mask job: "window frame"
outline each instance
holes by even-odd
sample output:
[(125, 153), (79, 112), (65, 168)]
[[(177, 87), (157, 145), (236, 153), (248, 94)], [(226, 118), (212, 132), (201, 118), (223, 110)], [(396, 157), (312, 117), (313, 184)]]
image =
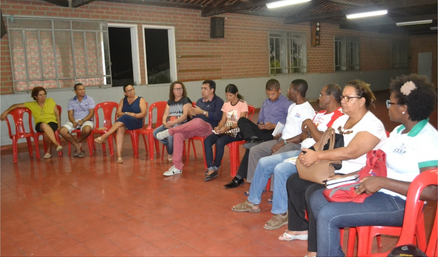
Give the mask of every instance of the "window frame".
[[(360, 71), (360, 37), (338, 36), (334, 36), (334, 41), (333, 50), (334, 56), (333, 60), (334, 64), (334, 71)], [(341, 53), (338, 53), (338, 47), (337, 42), (341, 42), (340, 48), (343, 48)], [(356, 46), (355, 49), (352, 49), (352, 46)], [(340, 63), (337, 63), (337, 60), (339, 60)], [(354, 53), (351, 52), (354, 51)]]
[[(307, 73), (308, 66), (307, 65), (307, 37), (306, 33), (302, 32), (290, 31), (283, 31), (273, 30), (268, 32), (268, 54), (269, 52), (268, 63), (269, 75), (274, 76), (281, 74), (299, 74)], [(302, 54), (301, 52), (302, 58), (295, 58), (301, 61), (301, 65), (295, 66), (293, 64), (293, 59), (292, 57), (294, 49), (293, 47), (294, 41), (298, 37), (302, 41), (301, 48)], [(280, 39), (280, 52), (283, 51), (287, 52), (286, 58), (281, 55), (278, 60), (276, 54), (276, 49), (271, 49), (271, 41), (276, 39)], [(277, 62), (280, 63), (280, 68), (277, 68)], [(275, 61), (275, 66), (272, 66), (272, 61)], [(277, 70), (281, 70), (281, 72), (277, 74)], [(272, 56), (275, 59), (271, 60)], [(291, 65), (288, 64), (289, 60)]]
[[(110, 66), (108, 31), (108, 23), (103, 20), (95, 20), (85, 21), (80, 19), (70, 18), (46, 17), (20, 16), (15, 16), (15, 19), (7, 19), (8, 25), (8, 40), (10, 51), (13, 91), (17, 93), (27, 92), (36, 86), (42, 86), (48, 90), (62, 90), (71, 89), (76, 83), (80, 82), (84, 83), (87, 87), (112, 87), (106, 81), (112, 81)], [(43, 62), (47, 59), (47, 55), (42, 52), (46, 51), (42, 46), (44, 43), (41, 33), (45, 33), (51, 37), (47, 39), (54, 45), (51, 45), (48, 53), (52, 53), (54, 74), (49, 75), (45, 74)], [(71, 55), (72, 60), (63, 60), (56, 43), (60, 40), (57, 32), (69, 33), (70, 45), (67, 53)], [(95, 45), (95, 58), (90, 60), (95, 61), (96, 68), (91, 72), (98, 72), (98, 75), (90, 73), (88, 48), (87, 39), (88, 33), (94, 33)], [(38, 59), (34, 59), (33, 63), (37, 62), (40, 65), (35, 68), (40, 70), (38, 75), (32, 74), (29, 68), (29, 64), (32, 60), (28, 57), (27, 48), (38, 47)], [(21, 56), (15, 56), (15, 49), (12, 42), (16, 40), (20, 41), (20, 38), (12, 36), (22, 33), (21, 41), (23, 44), (16, 47), (23, 47), (23, 60), (19, 63), (14, 59)], [(80, 50), (82, 50), (86, 60), (86, 75), (78, 75), (80, 68), (78, 67), (76, 54)], [(33, 21), (42, 23), (47, 22), (51, 25), (47, 27), (17, 26), (13, 23), (17, 20), (30, 23)], [(71, 76), (64, 75), (62, 62), (71, 62)], [(34, 31), (37, 35), (37, 42), (32, 44), (28, 44), (28, 37), (26, 33)], [(103, 84), (86, 85), (87, 83), (80, 80), (93, 79), (102, 80)], [(76, 47), (77, 42), (76, 33), (81, 33), (84, 35), (82, 44), (80, 44), (83, 49)], [(99, 26), (99, 29), (79, 28), (86, 23)], [(17, 72), (25, 72), (24, 79), (16, 76)], [(24, 65), (24, 70), (17, 70), (21, 64)], [(62, 28), (63, 24), (69, 24), (69, 28)], [(21, 81), (23, 85), (23, 89), (19, 89)], [(65, 81), (73, 81), (69, 84)]]
[[(137, 24), (115, 23), (108, 23), (108, 28), (112, 27), (115, 28), (130, 28), (131, 46), (132, 61), (133, 69), (133, 73), (134, 85), (140, 85), (142, 81), (141, 80), (140, 58), (138, 39), (138, 28)], [(110, 44), (110, 48), (111, 50), (111, 46)]]
[[(175, 26), (153, 25), (142, 25), (142, 34), (144, 55), (145, 79), (147, 85), (161, 85), (159, 84), (149, 84), (148, 77), (147, 57), (146, 50), (145, 29), (158, 29), (167, 30), (168, 37), (169, 55), (169, 66), (170, 82), (178, 80), (177, 75), (177, 68), (176, 47)], [(167, 85), (169, 83), (164, 83)]]

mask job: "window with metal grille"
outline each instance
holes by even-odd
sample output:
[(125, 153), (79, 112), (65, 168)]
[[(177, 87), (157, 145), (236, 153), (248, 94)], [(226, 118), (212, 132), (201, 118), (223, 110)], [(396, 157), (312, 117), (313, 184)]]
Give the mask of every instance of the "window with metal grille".
[(306, 35), (302, 33), (288, 32), (270, 32), (269, 37), (269, 49), (270, 55), (269, 60), (270, 74), (273, 75), (280, 74), (299, 73), (303, 73), (307, 72), (307, 60), (306, 39)]
[(10, 51), (14, 90), (16, 92), (31, 90), (34, 86), (41, 86), (47, 89), (71, 88), (76, 83), (82, 83), (87, 86), (104, 86), (111, 85), (111, 78), (107, 23), (100, 21), (86, 21), (59, 19), (16, 17), (11, 16), (7, 18)]
[(359, 65), (359, 38), (354, 38), (342, 36), (335, 36), (334, 52), (335, 56), (334, 61), (335, 59), (335, 71), (342, 71), (359, 70), (360, 66)]
[(394, 40), (393, 42), (392, 40), (391, 57), (391, 67), (394, 68), (407, 68), (408, 66), (408, 42), (404, 40)]

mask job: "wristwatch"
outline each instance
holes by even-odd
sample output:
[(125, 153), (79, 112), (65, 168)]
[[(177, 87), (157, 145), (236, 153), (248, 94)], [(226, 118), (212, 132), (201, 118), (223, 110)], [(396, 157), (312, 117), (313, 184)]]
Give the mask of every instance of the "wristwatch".
[(207, 113), (207, 112), (205, 110), (203, 113), (205, 117)]
[(285, 146), (287, 144), (287, 140), (285, 139), (283, 139), (284, 143)]

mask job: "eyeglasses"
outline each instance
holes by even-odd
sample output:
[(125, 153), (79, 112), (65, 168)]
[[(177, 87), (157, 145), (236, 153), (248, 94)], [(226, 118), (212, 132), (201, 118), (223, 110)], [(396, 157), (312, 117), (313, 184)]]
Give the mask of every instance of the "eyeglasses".
[(351, 101), (349, 100), (353, 98), (358, 98), (358, 99), (363, 97), (359, 96), (342, 96), (344, 95), (340, 96), (340, 101), (345, 100), (347, 102)]
[(391, 106), (392, 105), (398, 105), (398, 103), (394, 103), (389, 101), (391, 100), (386, 100), (386, 106), (388, 110)]
[(133, 89), (127, 90), (124, 92), (129, 93), (134, 91), (134, 87)]
[(180, 91), (184, 89), (182, 88), (175, 88), (172, 90), (175, 90)]
[(323, 96), (329, 95), (327, 94), (321, 94), (320, 92), (319, 97), (320, 98)]

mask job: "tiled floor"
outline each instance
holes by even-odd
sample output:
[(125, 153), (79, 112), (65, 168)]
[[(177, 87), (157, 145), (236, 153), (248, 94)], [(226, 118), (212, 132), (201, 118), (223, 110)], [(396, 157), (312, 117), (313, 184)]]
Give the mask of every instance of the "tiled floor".
[[(13, 163), (11, 150), (6, 148), (1, 151), (1, 256), (186, 256), (305, 256), (307, 241), (281, 242), (277, 238), (286, 227), (272, 231), (263, 230), (262, 226), (271, 217), (270, 206), (267, 202), (270, 193), (263, 194), (260, 213), (236, 213), (229, 210), (233, 205), (245, 200), (244, 191), (248, 190), (249, 184), (230, 190), (225, 190), (222, 185), (230, 180), (228, 148), (218, 178), (208, 182), (203, 182), (204, 172), (200, 143), (196, 146), (199, 158), (189, 157), (190, 163), (184, 167), (183, 174), (172, 177), (163, 177), (162, 173), (172, 165), (167, 161), (160, 161), (157, 157), (152, 162), (148, 159), (143, 145), (141, 145), (139, 158), (133, 158), (130, 141), (127, 136), (124, 146), (124, 165), (119, 165), (98, 146), (94, 156), (81, 159), (68, 156), (65, 148), (63, 157), (54, 156), (49, 160), (30, 159), (25, 147), (20, 149), (18, 165)], [(436, 205), (431, 203), (426, 209), (427, 231), (430, 231), (431, 218), (436, 210)], [(395, 238), (384, 237), (382, 251), (388, 250), (397, 242)], [(387, 119), (386, 108), (382, 112), (383, 119)]]

